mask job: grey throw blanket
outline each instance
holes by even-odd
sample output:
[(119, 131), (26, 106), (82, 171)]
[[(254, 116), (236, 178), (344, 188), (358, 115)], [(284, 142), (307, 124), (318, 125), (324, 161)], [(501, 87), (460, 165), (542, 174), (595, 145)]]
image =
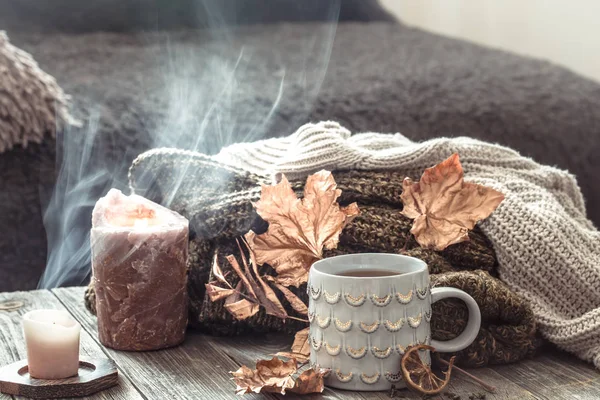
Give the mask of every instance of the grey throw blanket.
[[(440, 162), (453, 153), (460, 153), (467, 180), (495, 188), (505, 194), (505, 200), (491, 216), (480, 224), (481, 229), (491, 241), (498, 257), (500, 278), (514, 291), (527, 299), (531, 304), (542, 335), (560, 347), (600, 366), (600, 234), (586, 217), (584, 201), (574, 177), (565, 171), (539, 164), (508, 148), (468, 138), (439, 138), (420, 143), (413, 142), (400, 134), (386, 135), (375, 133), (352, 134), (336, 122), (304, 125), (294, 134), (285, 138), (238, 144), (225, 148), (212, 159), (221, 163), (266, 177), (276, 177), (282, 173), (291, 178), (299, 178), (321, 169), (338, 170), (362, 170), (395, 169), (407, 176), (419, 178), (424, 169)], [(131, 168), (132, 176), (142, 177), (144, 162), (152, 158), (156, 161), (179, 159), (176, 171), (194, 167), (194, 153), (168, 149), (156, 149), (138, 157)], [(194, 196), (173, 198), (177, 208), (194, 215)], [(206, 156), (196, 155), (206, 162)]]

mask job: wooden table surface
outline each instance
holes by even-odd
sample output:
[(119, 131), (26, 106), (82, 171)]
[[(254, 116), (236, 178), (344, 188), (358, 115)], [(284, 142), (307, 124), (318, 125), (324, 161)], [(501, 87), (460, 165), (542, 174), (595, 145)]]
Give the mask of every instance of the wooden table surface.
[[(26, 358), (26, 352), (21, 325), (21, 316), (29, 310), (42, 308), (67, 309), (81, 324), (81, 354), (89, 357), (112, 358), (119, 367), (120, 385), (90, 397), (96, 399), (235, 399), (234, 384), (230, 379), (229, 371), (237, 370), (241, 364), (253, 366), (257, 358), (265, 358), (290, 346), (292, 339), (279, 335), (259, 335), (252, 337), (220, 338), (193, 332), (189, 332), (184, 344), (172, 349), (150, 352), (121, 352), (102, 347), (97, 338), (96, 320), (85, 308), (83, 302), (84, 287), (26, 292), (0, 293), (0, 305), (10, 301), (17, 301), (23, 304), (19, 309), (11, 311), (0, 311), (0, 366)], [(470, 372), (498, 388), (495, 394), (486, 393), (486, 399), (600, 399), (600, 373), (591, 366), (571, 356), (552, 349), (546, 349), (540, 356), (516, 364), (477, 369)], [(350, 392), (326, 389), (321, 395), (286, 395), (284, 399), (293, 399), (301, 397), (305, 399), (390, 399), (390, 392)], [(448, 391), (461, 396), (465, 400), (471, 395), (483, 391), (479, 386), (454, 373)], [(398, 392), (395, 398), (420, 399), (417, 395), (404, 390)], [(270, 395), (247, 395), (243, 398), (276, 398), (282, 396)], [(11, 396), (0, 394), (0, 400), (10, 400)]]

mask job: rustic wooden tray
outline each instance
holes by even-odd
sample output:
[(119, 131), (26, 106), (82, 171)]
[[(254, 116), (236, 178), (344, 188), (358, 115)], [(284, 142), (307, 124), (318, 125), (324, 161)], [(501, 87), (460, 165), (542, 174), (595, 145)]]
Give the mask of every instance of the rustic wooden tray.
[(0, 392), (13, 395), (17, 395), (32, 398), (50, 398), (83, 397), (111, 387), (118, 384), (118, 371), (114, 361), (107, 359), (81, 359), (79, 366), (79, 375), (63, 379), (51, 380), (31, 378), (28, 372), (27, 360), (22, 360), (4, 367), (0, 371)]

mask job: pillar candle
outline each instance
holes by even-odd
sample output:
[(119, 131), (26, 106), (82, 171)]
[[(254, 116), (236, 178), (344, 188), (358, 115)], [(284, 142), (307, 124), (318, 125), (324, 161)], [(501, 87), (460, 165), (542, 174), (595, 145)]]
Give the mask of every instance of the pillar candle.
[(60, 379), (77, 375), (79, 366), (80, 325), (64, 310), (35, 310), (25, 314), (23, 318), (23, 327), (27, 350), (28, 369), (31, 377), (41, 379)]
[(98, 200), (93, 211), (91, 236), (92, 258), (92, 280), (95, 288), (99, 338), (103, 345), (120, 350), (152, 350), (174, 346), (183, 341), (187, 324), (187, 269), (188, 247), (188, 221), (179, 214), (137, 195), (126, 196), (118, 190), (112, 188), (106, 196)]

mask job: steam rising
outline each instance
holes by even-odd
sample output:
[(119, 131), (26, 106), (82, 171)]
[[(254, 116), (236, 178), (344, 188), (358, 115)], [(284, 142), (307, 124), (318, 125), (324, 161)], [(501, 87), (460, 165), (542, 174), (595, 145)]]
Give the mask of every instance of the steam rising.
[[(316, 24), (310, 35), (303, 39), (301, 48), (285, 50), (300, 52), (301, 65), (286, 65), (282, 62), (268, 69), (274, 72), (272, 85), (266, 88), (258, 83), (256, 75), (265, 71), (265, 59), (255, 47), (236, 37), (235, 28), (223, 26), (222, 12), (211, 2), (198, 3), (214, 23), (209, 30), (197, 31), (197, 40), (201, 47), (171, 42), (168, 37), (148, 33), (146, 41), (160, 41), (158, 54), (151, 54), (163, 79), (160, 90), (166, 104), (166, 109), (157, 110), (157, 128), (149, 133), (151, 147), (173, 147), (213, 154), (224, 146), (237, 142), (258, 140), (269, 134), (285, 135), (292, 132), (273, 132), (285, 102), (286, 112), (293, 108), (293, 121), (299, 124), (306, 122), (319, 92), (329, 61), (339, 13), (339, 1), (333, 1), (328, 11), (328, 24)], [(66, 129), (57, 136), (57, 160), (60, 170), (52, 197), (45, 208), (44, 221), (48, 238), (48, 256), (46, 270), (39, 284), (40, 288), (85, 284), (90, 274), (90, 243), (91, 213), (95, 202), (113, 186), (128, 193), (126, 177), (132, 159), (137, 155), (134, 149), (117, 147), (119, 153), (115, 155), (103, 147), (119, 145), (99, 135), (100, 112), (93, 112), (88, 117), (84, 127)], [(162, 202), (168, 207), (188, 171), (182, 168), (171, 183), (173, 189)], [(253, 98), (257, 105), (250, 115), (239, 112), (235, 105)], [(277, 37), (273, 37), (271, 49), (276, 49)]]

